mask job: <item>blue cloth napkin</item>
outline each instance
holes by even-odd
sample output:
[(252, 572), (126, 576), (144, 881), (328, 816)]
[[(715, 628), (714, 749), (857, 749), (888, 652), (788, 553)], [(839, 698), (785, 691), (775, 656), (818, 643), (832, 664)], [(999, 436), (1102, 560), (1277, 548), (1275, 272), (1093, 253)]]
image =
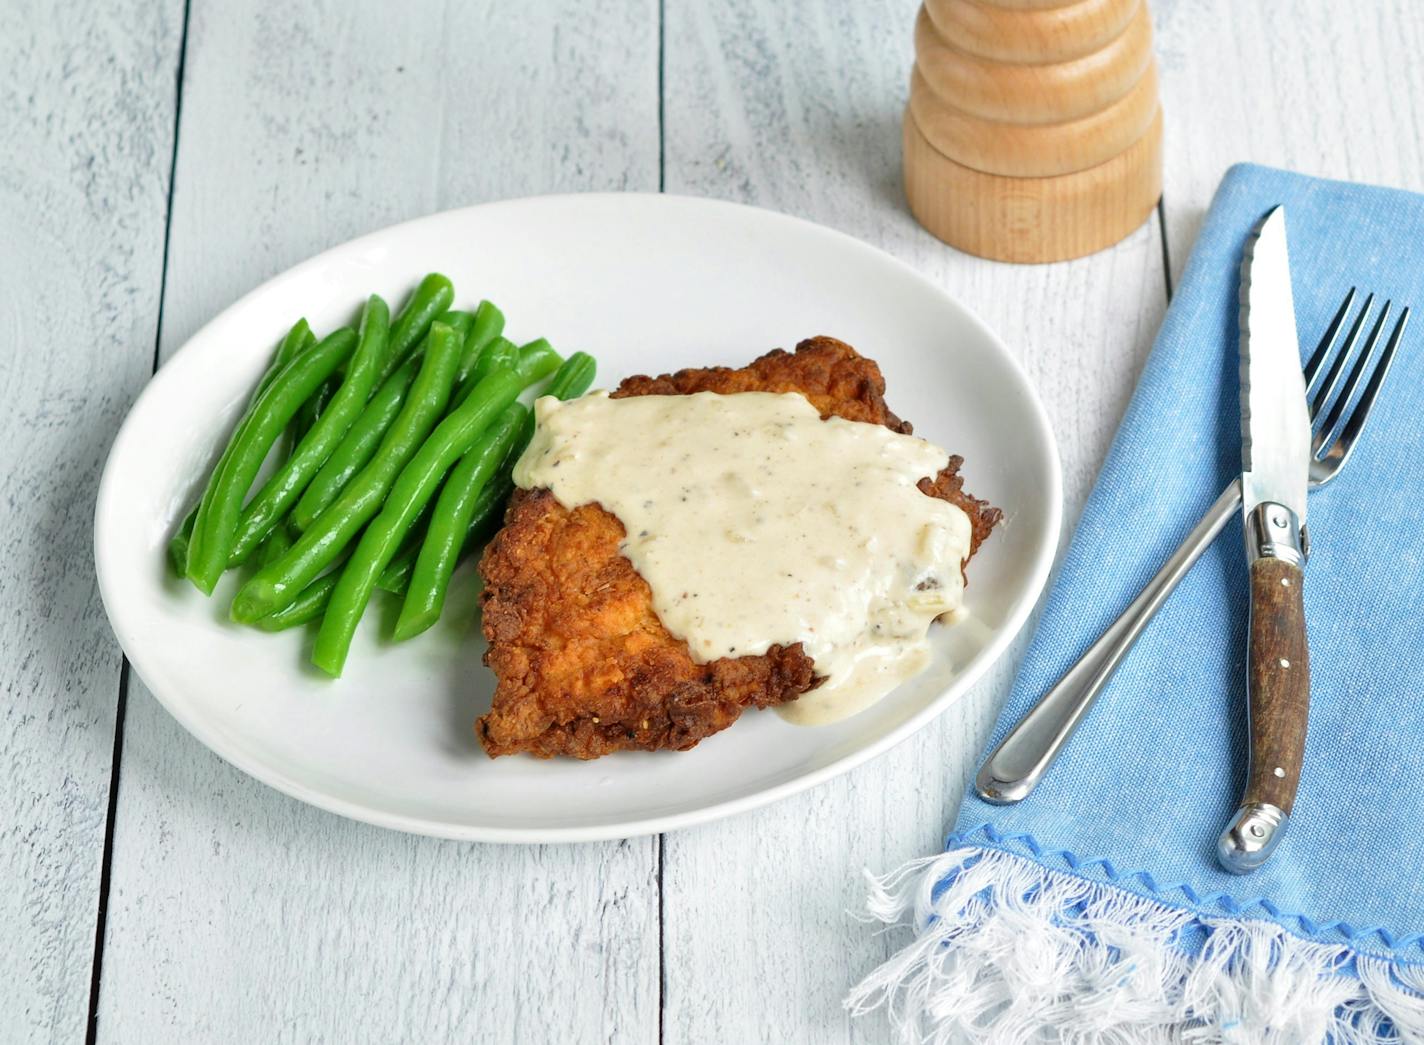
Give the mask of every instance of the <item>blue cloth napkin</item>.
[[(852, 1007), (887, 1005), (906, 1040), (1004, 1039), (1050, 1028), (1053, 1038), (1109, 1040), (1424, 1040), (1424, 447), (1424, 325), (1407, 336), (1363, 438), (1340, 478), (1309, 498), (1312, 552), (1304, 583), (1311, 651), (1312, 701), (1307, 757), (1294, 815), (1279, 849), (1260, 871), (1238, 878), (1218, 870), (1213, 847), (1244, 785), (1247, 582), (1240, 522), (1228, 528), (1162, 609), (1046, 778), (1026, 801), (1006, 808), (966, 798), (944, 855), (881, 881), (871, 908), (886, 921), (913, 913), (918, 939), (856, 988)], [(1275, 204), (1285, 204), (1298, 330), (1307, 359), (1351, 285), (1401, 304), (1424, 306), (1424, 197), (1401, 191), (1321, 180), (1258, 166), (1232, 167), (1218, 189), (1144, 372), (1051, 591), (1038, 629), (996, 728), (991, 748), (1128, 603), (1240, 468), (1237, 319), (1239, 264), (1250, 228)]]

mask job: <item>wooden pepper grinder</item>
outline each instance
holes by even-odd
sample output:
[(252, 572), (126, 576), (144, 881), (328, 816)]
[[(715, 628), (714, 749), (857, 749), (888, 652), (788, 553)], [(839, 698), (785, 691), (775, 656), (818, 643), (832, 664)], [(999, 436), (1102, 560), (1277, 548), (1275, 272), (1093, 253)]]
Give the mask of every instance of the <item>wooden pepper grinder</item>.
[(1012, 262), (1047, 262), (1083, 256), (1117, 242), (1144, 222), (1160, 198), (1162, 125), (1147, 0), (924, 0), (915, 29), (916, 58), (904, 126), (905, 183), (911, 211), (932, 234), (971, 254)]

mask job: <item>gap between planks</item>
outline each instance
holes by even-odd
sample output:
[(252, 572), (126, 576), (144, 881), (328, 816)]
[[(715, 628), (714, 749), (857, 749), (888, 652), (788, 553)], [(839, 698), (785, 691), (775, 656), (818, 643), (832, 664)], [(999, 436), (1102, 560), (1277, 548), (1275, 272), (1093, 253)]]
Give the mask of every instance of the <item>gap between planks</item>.
[[(117, 814), (128, 690), (133, 671), (126, 655), (122, 653), (117, 694), (108, 801), (102, 851), (86, 1029), (86, 1045), (96, 1045), (98, 1034), (98, 1021), (109, 890), (111, 883), (113, 847)], [(178, 59), (175, 70), (173, 131), (169, 170), (158, 302), (150, 374), (158, 369), (166, 292), (173, 210), (174, 191), (180, 132), (191, 0), (184, 0)]]

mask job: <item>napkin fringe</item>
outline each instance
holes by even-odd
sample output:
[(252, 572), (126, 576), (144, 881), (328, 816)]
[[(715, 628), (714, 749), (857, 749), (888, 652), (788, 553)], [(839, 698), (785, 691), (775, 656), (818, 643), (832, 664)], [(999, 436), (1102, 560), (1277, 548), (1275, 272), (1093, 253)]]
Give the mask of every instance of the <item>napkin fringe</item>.
[(1349, 947), (1304, 940), (1270, 921), (1213, 918), (1055, 869), (1009, 852), (961, 846), (935, 857), (916, 860), (883, 877), (870, 876), (869, 916), (886, 924), (913, 926), (917, 937), (853, 988), (844, 1005), (856, 1016), (884, 1007), (901, 1043), (1005, 1041), (1109, 1041), (1338, 1042), (1353, 1045), (1424, 1040), (1424, 968), (1358, 952)]
[(1200, 893), (1184, 880), (1160, 880), (1145, 870), (1120, 869), (1107, 859), (1083, 859), (1070, 850), (1044, 847), (1030, 834), (1004, 834), (987, 822), (969, 830), (956, 832), (948, 838), (946, 848), (973, 845), (982, 837), (983, 847), (1018, 853), (1048, 866), (1093, 877), (1099, 873), (1110, 882), (1128, 889), (1140, 886), (1168, 903), (1184, 902), (1199, 912), (1213, 908), (1234, 919), (1249, 919), (1256, 911), (1277, 921), (1296, 934), (1324, 943), (1342, 942), (1360, 952), (1383, 947), (1400, 956), (1412, 950), (1424, 957), (1424, 932), (1396, 933), (1381, 925), (1354, 925), (1342, 920), (1318, 921), (1305, 914), (1286, 910), (1262, 896), (1241, 900), (1226, 892)]

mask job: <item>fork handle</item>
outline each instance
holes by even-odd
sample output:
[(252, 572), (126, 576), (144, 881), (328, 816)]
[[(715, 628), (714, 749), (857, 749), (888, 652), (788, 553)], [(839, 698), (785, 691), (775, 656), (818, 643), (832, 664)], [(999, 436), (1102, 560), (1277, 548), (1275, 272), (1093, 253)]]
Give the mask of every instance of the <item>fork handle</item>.
[(994, 804), (1012, 804), (1027, 796), (1050, 767), (1152, 617), (1198, 559), (1238, 511), (1243, 500), (1239, 478), (1228, 485), (1187, 537), (1123, 612), (1050, 690), (1044, 694), (990, 754), (976, 777), (975, 788), (983, 799)]
[[(1284, 834), (1294, 804), (1305, 751), (1310, 691), (1308, 645), (1303, 596), (1303, 552), (1287, 546), (1275, 554), (1262, 555), (1250, 563), (1250, 614), (1248, 668), (1248, 694), (1250, 757), (1246, 787), (1237, 811), (1218, 841), (1218, 859), (1225, 871), (1240, 874), (1254, 870), (1268, 858)], [(1289, 511), (1278, 506), (1266, 505), (1267, 513)]]

